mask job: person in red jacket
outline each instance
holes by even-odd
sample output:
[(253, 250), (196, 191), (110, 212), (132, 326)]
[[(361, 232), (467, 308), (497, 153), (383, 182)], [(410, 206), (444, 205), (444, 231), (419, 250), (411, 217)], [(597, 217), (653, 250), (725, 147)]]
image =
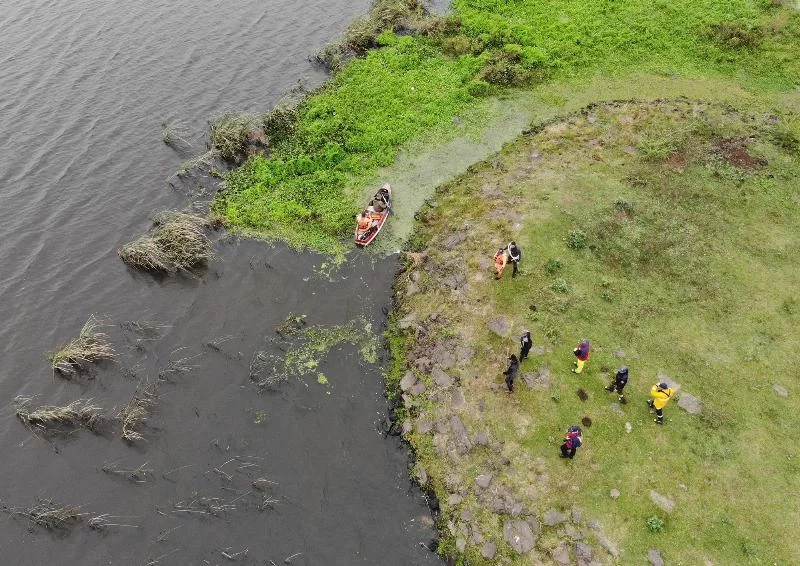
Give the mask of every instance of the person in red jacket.
[(584, 337), (579, 343), (577, 347), (572, 351), (576, 357), (576, 361), (575, 364), (577, 366), (570, 371), (579, 374), (582, 372), (585, 364), (589, 359), (591, 348), (590, 341)]
[(582, 432), (580, 427), (576, 425), (572, 425), (568, 430), (563, 443), (560, 447), (561, 452), (560, 457), (572, 459), (575, 455), (576, 451), (582, 444)]

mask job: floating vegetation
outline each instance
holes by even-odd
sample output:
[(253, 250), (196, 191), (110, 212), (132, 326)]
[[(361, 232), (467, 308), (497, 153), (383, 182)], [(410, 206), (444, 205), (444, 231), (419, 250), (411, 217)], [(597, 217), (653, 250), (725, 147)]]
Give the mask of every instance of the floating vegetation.
[(153, 220), (154, 226), (149, 233), (123, 246), (117, 250), (119, 257), (128, 265), (148, 271), (157, 272), (165, 272), (190, 271), (207, 263), (212, 258), (212, 246), (206, 232), (213, 224), (206, 218), (195, 214), (173, 211), (164, 211), (154, 216)]
[(119, 412), (118, 417), (122, 423), (122, 438), (129, 442), (140, 441), (145, 439), (140, 430), (146, 423), (152, 408), (156, 403), (157, 398), (156, 383), (141, 383), (126, 406)]
[(16, 416), (27, 426), (32, 430), (42, 432), (47, 434), (61, 432), (67, 432), (79, 428), (85, 428), (97, 432), (103, 424), (107, 422), (106, 416), (103, 409), (92, 404), (92, 399), (79, 399), (65, 406), (44, 405), (32, 410), (31, 405), (34, 398), (27, 396), (17, 396), (14, 401), (16, 408)]
[(111, 359), (115, 358), (115, 352), (108, 339), (107, 335), (97, 330), (103, 323), (92, 314), (82, 328), (78, 337), (47, 356), (50, 361), (53, 372), (70, 379), (75, 375), (85, 370), (89, 364), (106, 359)]
[(146, 462), (137, 468), (132, 469), (122, 468), (115, 462), (110, 463), (106, 462), (101, 468), (104, 473), (111, 475), (115, 474), (124, 477), (130, 481), (136, 483), (145, 483), (153, 478), (153, 470), (147, 467), (149, 462)]
[[(202, 354), (196, 354), (191, 356), (187, 356), (169, 361), (166, 367), (165, 367), (159, 371), (159, 381), (169, 381), (174, 375), (191, 371), (197, 367), (191, 362)], [(172, 352), (173, 354), (182, 348), (179, 349)]]
[(188, 128), (180, 122), (173, 121), (162, 123), (162, 141), (167, 145), (171, 147), (176, 148), (182, 145), (191, 148), (192, 144), (187, 139), (188, 135)]
[(290, 314), (288, 318), (276, 327), (277, 336), (290, 344), (280, 346), (281, 352), (258, 351), (253, 355), (250, 365), (250, 379), (263, 389), (275, 389), (290, 376), (300, 377), (316, 373), (318, 383), (328, 384), (327, 376), (317, 370), (321, 361), (334, 346), (349, 344), (357, 347), (361, 359), (366, 363), (377, 363), (377, 341), (370, 322), (362, 317), (355, 319), (344, 325), (332, 326), (306, 325), (305, 315)]
[(49, 499), (39, 499), (36, 505), (26, 509), (12, 509), (11, 512), (25, 517), (35, 524), (50, 530), (61, 530), (70, 528), (80, 522), (82, 517), (86, 513), (80, 513), (80, 506), (76, 505), (67, 505), (57, 504)]
[(266, 145), (263, 127), (263, 118), (257, 114), (228, 112), (213, 118), (209, 123), (211, 136), (210, 143), (211, 148), (218, 151), (225, 160), (234, 160), (246, 156), (249, 145)]
[(118, 528), (122, 527), (133, 528), (139, 528), (139, 525), (129, 524), (124, 524), (116, 521), (116, 519), (123, 519), (126, 517), (117, 516), (106, 514), (102, 514), (92, 518), (87, 521), (88, 526), (94, 530), (99, 530), (101, 531), (110, 528)]

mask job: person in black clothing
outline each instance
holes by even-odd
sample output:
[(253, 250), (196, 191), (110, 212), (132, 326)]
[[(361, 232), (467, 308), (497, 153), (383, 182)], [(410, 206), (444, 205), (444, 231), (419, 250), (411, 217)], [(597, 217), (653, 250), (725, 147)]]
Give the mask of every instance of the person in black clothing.
[(509, 368), (502, 373), (506, 376), (505, 381), (509, 392), (513, 392), (513, 388), (514, 382), (517, 376), (519, 368), (519, 361), (515, 355), (511, 354), (509, 358)]
[(520, 362), (527, 358), (529, 352), (532, 346), (532, 340), (530, 332), (524, 329), (523, 334), (520, 338), (520, 343), (521, 347), (520, 354), (519, 358)]
[(512, 274), (512, 278), (516, 276), (518, 272), (518, 265), (521, 260), (521, 250), (513, 240), (506, 246), (505, 251), (506, 249), (508, 253), (508, 260), (512, 263), (513, 269)]
[(607, 391), (612, 392), (616, 391), (618, 394), (619, 402), (623, 404), (627, 403), (623, 391), (628, 381), (628, 366), (623, 366), (617, 371), (613, 381), (605, 388)]

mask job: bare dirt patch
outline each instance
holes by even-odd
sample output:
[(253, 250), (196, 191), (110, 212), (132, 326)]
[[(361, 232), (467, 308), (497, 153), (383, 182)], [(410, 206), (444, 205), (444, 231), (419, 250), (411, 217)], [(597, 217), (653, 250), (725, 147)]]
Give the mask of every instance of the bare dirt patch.
[(740, 169), (755, 169), (768, 165), (765, 159), (753, 156), (748, 151), (746, 138), (724, 138), (714, 142), (713, 146), (716, 154), (723, 158), (726, 162)]

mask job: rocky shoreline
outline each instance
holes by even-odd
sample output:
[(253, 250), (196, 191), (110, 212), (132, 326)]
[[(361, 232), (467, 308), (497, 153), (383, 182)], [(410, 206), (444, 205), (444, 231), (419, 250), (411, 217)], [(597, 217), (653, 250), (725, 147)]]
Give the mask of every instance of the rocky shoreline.
[[(578, 112), (536, 126), (483, 163), (475, 164), (461, 177), (441, 188), (422, 210), (395, 284), (395, 307), (390, 316), (388, 338), (393, 360), (387, 376), (387, 391), (394, 413), (389, 432), (404, 436), (417, 456), (410, 472), (427, 493), (440, 531), (439, 553), (455, 564), (571, 564), (599, 566), (625, 558), (621, 543), (633, 528), (613, 506), (640, 495), (653, 514), (651, 532), (661, 532), (661, 517), (672, 517), (681, 499), (671, 490), (692, 490), (680, 482), (669, 491), (656, 484), (630, 494), (622, 484), (591, 485), (592, 497), (605, 500), (594, 509), (579, 505), (583, 469), (590, 475), (604, 464), (586, 452), (565, 465), (555, 457), (559, 430), (536, 430), (536, 421), (568, 404), (607, 427), (611, 425), (624, 436), (652, 421), (643, 410), (613, 403), (580, 405), (588, 398), (607, 399), (599, 392), (617, 363), (645, 363), (643, 354), (623, 341), (600, 340), (588, 382), (568, 381), (569, 347), (557, 327), (557, 317), (574, 309), (561, 285), (547, 285), (538, 271), (543, 255), (515, 282), (491, 280), (489, 255), (495, 242), (515, 239), (530, 251), (527, 226), (545, 217), (544, 206), (570, 218), (567, 206), (576, 200), (571, 194), (559, 195), (560, 203), (552, 204), (555, 191), (542, 188), (558, 168), (571, 174), (583, 164), (614, 162), (619, 167), (656, 167), (670, 175), (682, 175), (691, 151), (677, 148), (662, 161), (644, 160), (646, 130), (660, 120), (682, 121), (702, 116), (710, 128), (748, 128), (765, 117), (740, 114), (735, 108), (708, 102), (679, 99), (646, 102), (620, 101), (590, 105)], [(767, 163), (748, 154), (748, 145), (757, 137), (703, 138), (713, 156), (748, 174)], [(534, 347), (520, 374), (523, 393), (506, 394), (500, 374), (522, 328), (534, 329)], [(709, 417), (703, 398), (684, 392), (672, 408), (701, 424), (715, 418), (713, 406)], [(508, 293), (530, 293), (526, 310), (511, 311), (496, 302)], [(605, 302), (610, 304), (623, 285), (610, 277), (597, 286)], [(641, 550), (641, 560), (654, 565), (665, 564), (655, 538), (654, 547)], [(580, 384), (577, 400), (565, 400), (574, 384)], [(657, 442), (667, 442), (670, 429), (657, 430)], [(635, 187), (644, 182), (631, 175), (624, 178)], [(617, 211), (615, 222), (628, 221)], [(602, 433), (591, 428), (589, 438)], [(658, 370), (659, 378), (673, 380)], [(735, 141), (737, 152), (727, 150)], [(536, 441), (527, 439), (535, 429)]]

